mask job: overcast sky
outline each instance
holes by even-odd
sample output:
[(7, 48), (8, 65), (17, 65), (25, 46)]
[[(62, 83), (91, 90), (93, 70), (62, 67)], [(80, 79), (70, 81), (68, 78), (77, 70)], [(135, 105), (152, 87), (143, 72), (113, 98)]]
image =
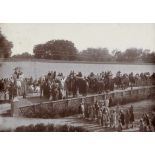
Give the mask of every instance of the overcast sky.
[(19, 53), (26, 52), (33, 53), (33, 46), (40, 43), (44, 43), (50, 40), (57, 39), (62, 39), (69, 40), (75, 43), (75, 45), (80, 51), (89, 47), (97, 48), (102, 47), (107, 47), (110, 51), (116, 48), (121, 50), (125, 50), (127, 48), (133, 47), (146, 49), (151, 49), (151, 51), (155, 51), (155, 24), (0, 24), (1, 30), (3, 34), (7, 37), (7, 39), (13, 42), (14, 46), (12, 50), (13, 54), (17, 54)]

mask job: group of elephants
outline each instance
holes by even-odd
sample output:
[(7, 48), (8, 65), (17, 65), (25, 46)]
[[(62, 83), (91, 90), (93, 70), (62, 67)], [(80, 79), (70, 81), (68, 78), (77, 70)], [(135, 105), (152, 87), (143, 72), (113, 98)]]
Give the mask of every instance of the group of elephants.
[(68, 91), (73, 93), (73, 97), (77, 95), (77, 90), (80, 94), (85, 95), (87, 95), (87, 93), (97, 93), (95, 94), (101, 93), (105, 91), (112, 91), (115, 89), (125, 89), (129, 87), (150, 85), (155, 84), (155, 74), (154, 72), (151, 76), (149, 72), (145, 73), (137, 74), (134, 75), (133, 73), (127, 74), (123, 74), (123, 76), (119, 70), (116, 75), (117, 76), (113, 76), (113, 74), (109, 71), (107, 72), (103, 72), (99, 74), (95, 75), (96, 74), (92, 73), (88, 76), (87, 77), (83, 77), (81, 76), (82, 74), (80, 73), (75, 76), (73, 75), (75, 74), (70, 74), (70, 76), (68, 76), (66, 80), (67, 88)]
[(3, 83), (5, 87), (5, 93), (8, 89), (9, 94), (11, 97), (16, 95), (18, 96), (22, 94), (25, 98), (31, 87), (31, 92), (36, 91), (40, 93), (40, 97), (45, 96), (43, 97), (50, 98), (50, 96), (52, 100), (56, 100), (71, 97), (76, 97), (80, 94), (84, 96), (88, 94), (98, 94), (104, 92), (112, 91), (115, 89), (125, 89), (129, 87), (150, 85), (154, 85), (155, 83), (155, 73), (152, 74), (152, 75), (148, 72), (134, 75), (133, 73), (128, 74), (124, 74), (122, 75), (120, 71), (117, 72), (115, 76), (110, 72), (112, 71), (104, 72), (103, 72), (99, 74), (90, 73), (87, 77), (83, 76), (81, 72), (77, 74), (74, 73), (74, 71), (71, 71), (69, 75), (65, 78), (62, 73), (57, 75), (55, 71), (54, 73), (54, 77), (50, 72), (50, 74), (48, 73), (44, 78), (40, 78), (37, 80), (33, 80), (33, 78), (25, 78), (23, 73), (21, 72), (14, 72), (13, 76), (9, 79), (5, 80), (3, 78)]

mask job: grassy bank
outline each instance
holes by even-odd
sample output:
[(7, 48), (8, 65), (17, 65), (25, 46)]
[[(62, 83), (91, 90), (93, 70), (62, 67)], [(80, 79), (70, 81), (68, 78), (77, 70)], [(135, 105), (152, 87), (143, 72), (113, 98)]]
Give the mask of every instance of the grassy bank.
[(101, 61), (84, 61), (76, 60), (72, 61), (66, 60), (57, 60), (43, 59), (27, 58), (28, 59), (24, 58), (9, 58), (5, 59), (0, 59), (1, 64), (3, 62), (14, 62), (27, 61), (36, 62), (51, 63), (75, 63), (79, 64), (77, 63), (82, 64), (121, 64), (136, 65), (154, 65), (155, 63), (150, 63), (137, 61), (131, 62), (123, 61), (125, 62), (110, 61), (103, 61), (105, 62)]

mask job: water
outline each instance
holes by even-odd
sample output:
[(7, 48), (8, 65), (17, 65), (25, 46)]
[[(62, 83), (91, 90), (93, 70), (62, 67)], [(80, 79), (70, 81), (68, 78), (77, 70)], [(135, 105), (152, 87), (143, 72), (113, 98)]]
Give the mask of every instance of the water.
[(133, 72), (135, 73), (148, 72), (152, 73), (155, 72), (155, 65), (149, 64), (144, 65), (120, 64), (95, 64), (77, 63), (57, 63), (42, 62), (24, 61), (20, 61), (16, 62), (3, 62), (1, 66), (0, 67), (0, 78), (8, 78), (12, 75), (14, 67), (21, 67), (23, 72), (24, 72), (25, 77), (29, 77), (31, 76), (35, 78), (37, 78), (48, 73), (48, 71), (54, 70), (58, 72), (62, 72), (65, 76), (69, 74), (71, 70), (74, 70), (76, 72), (81, 71), (84, 75), (88, 75), (90, 72), (99, 73), (103, 71), (106, 71), (111, 70), (113, 74), (117, 74), (115, 73), (120, 70), (123, 73), (128, 73)]

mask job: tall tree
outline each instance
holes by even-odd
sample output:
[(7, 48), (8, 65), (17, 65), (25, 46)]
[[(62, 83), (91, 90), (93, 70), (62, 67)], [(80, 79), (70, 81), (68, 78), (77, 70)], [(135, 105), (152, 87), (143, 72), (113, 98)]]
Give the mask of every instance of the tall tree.
[(39, 44), (34, 47), (33, 52), (35, 57), (37, 58), (41, 58), (57, 60), (75, 60), (77, 56), (77, 50), (73, 43), (71, 41), (65, 40), (53, 40), (49, 41), (44, 44)]
[(125, 50), (124, 55), (124, 60), (126, 61), (130, 61), (128, 62), (132, 61), (136, 61), (141, 55), (142, 51), (142, 49), (133, 48), (129, 48)]
[(82, 51), (79, 56), (80, 58), (78, 59), (82, 60), (95, 61), (108, 61), (112, 60), (112, 56), (109, 54), (109, 50), (106, 48), (87, 48), (87, 49)]
[(12, 42), (8, 41), (5, 36), (1, 33), (1, 29), (0, 32), (0, 58), (7, 58), (11, 56), (11, 49), (13, 46)]

